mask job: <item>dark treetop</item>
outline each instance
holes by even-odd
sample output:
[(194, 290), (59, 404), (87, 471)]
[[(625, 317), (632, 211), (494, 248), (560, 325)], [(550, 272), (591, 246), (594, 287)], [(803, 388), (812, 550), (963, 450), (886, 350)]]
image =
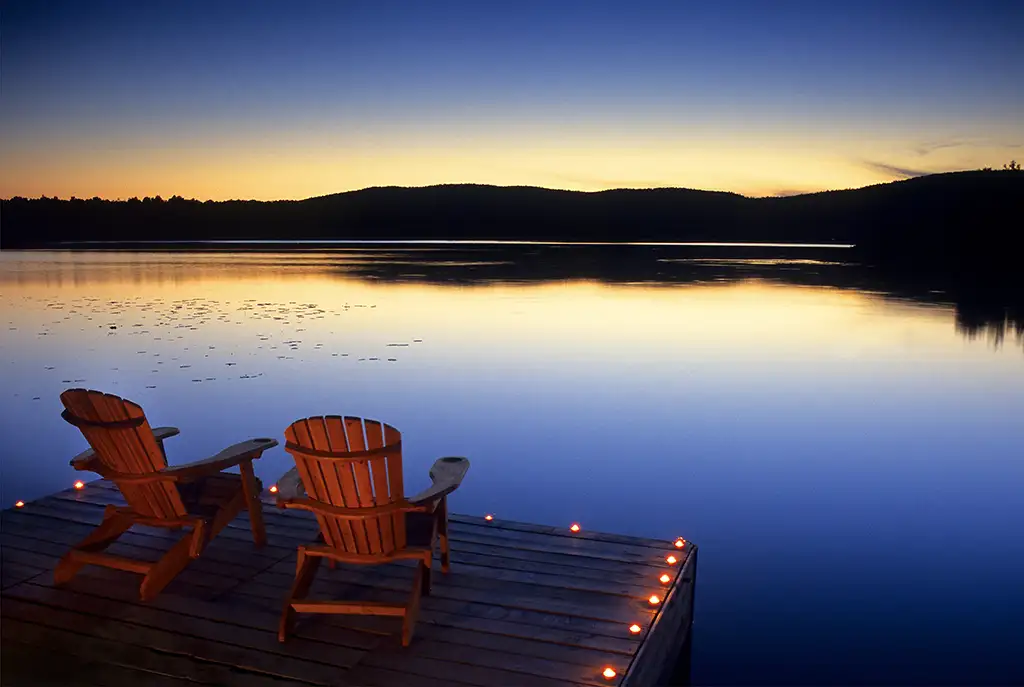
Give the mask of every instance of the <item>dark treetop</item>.
[(1024, 215), (1024, 172), (1007, 170), (938, 174), (853, 190), (833, 191), (778, 198), (747, 198), (736, 194), (671, 188), (593, 192), (562, 191), (531, 187), (499, 187), (479, 185), (443, 185), (420, 188), (378, 187), (297, 201), (195, 201), (177, 197), (122, 201), (13, 198), (2, 202), (2, 248), (47, 247), (59, 242), (98, 241), (126, 242), (231, 239), (323, 240), (336, 239), (488, 239), (584, 241), (711, 241), (857, 243), (859, 255), (875, 260), (915, 258), (967, 269), (978, 259), (1019, 259), (1024, 242), (1021, 220)]

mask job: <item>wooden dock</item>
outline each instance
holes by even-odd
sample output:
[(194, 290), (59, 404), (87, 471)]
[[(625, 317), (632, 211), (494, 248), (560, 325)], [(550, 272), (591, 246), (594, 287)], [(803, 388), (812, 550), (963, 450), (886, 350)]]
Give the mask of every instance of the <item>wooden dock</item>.
[[(228, 526), (155, 601), (138, 600), (138, 575), (88, 565), (66, 587), (54, 588), (51, 574), (60, 556), (99, 523), (106, 503), (123, 504), (119, 491), (103, 480), (3, 511), (0, 518), (2, 685), (172, 685), (201, 684), (282, 687), (287, 684), (400, 686), (517, 685), (531, 686), (684, 684), (695, 588), (696, 547), (688, 542), (679, 550), (671, 542), (456, 515), (451, 516), (452, 573), (441, 574), (436, 560), (432, 594), (424, 599), (412, 646), (403, 650), (398, 636), (400, 619), (347, 616), (301, 616), (294, 637), (282, 645), (276, 637), (282, 603), (293, 580), (297, 545), (312, 542), (318, 530), (310, 514), (264, 506), (269, 544), (255, 549), (245, 516)], [(409, 589), (413, 566), (398, 563), (376, 567), (321, 567), (312, 595), (333, 598), (402, 601)], [(111, 547), (109, 552), (154, 560), (176, 540), (165, 531), (136, 527)]]

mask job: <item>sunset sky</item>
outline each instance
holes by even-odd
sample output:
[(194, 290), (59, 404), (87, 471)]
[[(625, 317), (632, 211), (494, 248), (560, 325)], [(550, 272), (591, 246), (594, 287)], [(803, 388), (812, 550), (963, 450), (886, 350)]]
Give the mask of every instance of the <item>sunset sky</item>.
[(121, 197), (176, 194), (195, 198), (302, 198), (373, 186), (470, 182), (592, 190), (620, 187), (674, 186), (768, 195), (860, 186), (927, 173), (993, 166), (1024, 157), (1024, 3), (1019, 0), (846, 2), (668, 1), (367, 2), (63, 1), (11, 0), (0, 11), (0, 196)]

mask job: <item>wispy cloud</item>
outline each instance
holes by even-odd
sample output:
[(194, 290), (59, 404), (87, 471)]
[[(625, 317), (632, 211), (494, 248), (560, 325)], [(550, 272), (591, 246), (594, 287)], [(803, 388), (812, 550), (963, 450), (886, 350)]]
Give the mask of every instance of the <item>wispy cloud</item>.
[(919, 156), (923, 157), (940, 150), (963, 147), (977, 149), (1019, 148), (1024, 147), (1024, 143), (1018, 142), (1011, 142), (982, 137), (951, 137), (943, 139), (937, 139), (921, 142), (910, 147), (911, 151)]
[(877, 172), (903, 179), (907, 179), (926, 175), (934, 173), (933, 171), (907, 168), (882, 162), (867, 160), (863, 162), (864, 166)]
[(919, 156), (925, 156), (930, 154), (939, 150), (977, 144), (977, 140), (961, 138), (950, 138), (948, 139), (942, 139), (923, 142), (918, 144), (911, 149)]

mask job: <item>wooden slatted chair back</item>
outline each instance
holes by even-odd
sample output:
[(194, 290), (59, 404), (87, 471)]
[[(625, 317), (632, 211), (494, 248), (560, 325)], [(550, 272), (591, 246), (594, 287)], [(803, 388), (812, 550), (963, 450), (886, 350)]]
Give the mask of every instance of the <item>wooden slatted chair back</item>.
[[(370, 509), (404, 501), (400, 432), (389, 425), (355, 417), (317, 416), (295, 421), (286, 430), (286, 450), (294, 457), (308, 499), (346, 509)], [(396, 507), (383, 514), (369, 510), (366, 516), (342, 517), (319, 511), (315, 511), (326, 545), (347, 553), (375, 558), (389, 555), (406, 547), (405, 511)]]
[(187, 512), (175, 484), (169, 480), (134, 481), (132, 476), (156, 473), (167, 467), (166, 458), (140, 406), (120, 397), (98, 391), (82, 389), (68, 389), (59, 396), (65, 408), (62, 418), (79, 428), (100, 461), (110, 474), (106, 475), (117, 484), (129, 506), (138, 514), (153, 518), (170, 519), (184, 516)]

